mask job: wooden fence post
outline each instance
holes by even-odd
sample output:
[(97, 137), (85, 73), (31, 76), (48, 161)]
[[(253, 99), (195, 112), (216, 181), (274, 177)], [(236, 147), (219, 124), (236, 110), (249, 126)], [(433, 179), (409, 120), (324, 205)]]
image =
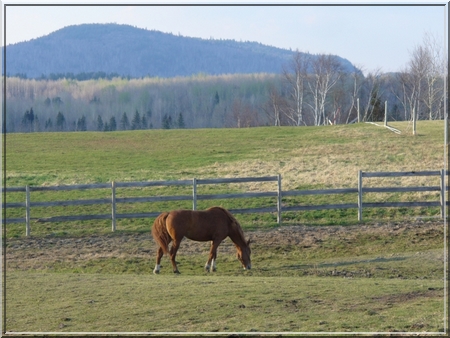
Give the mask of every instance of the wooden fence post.
[(281, 174), (278, 174), (278, 187), (277, 206), (277, 220), (278, 226), (281, 226), (282, 222), (282, 217), (281, 213), (282, 209), (282, 189), (281, 178)]
[(387, 125), (387, 113), (388, 115), (387, 108), (387, 101), (385, 101), (385, 109), (384, 124), (385, 128)]
[(444, 220), (445, 218), (446, 205), (445, 194), (446, 190), (445, 177), (445, 169), (442, 169), (441, 171), (440, 194), (441, 212), (441, 216)]
[(196, 210), (197, 208), (197, 179), (195, 178), (193, 178), (193, 210)]
[(31, 231), (30, 226), (30, 189), (29, 185), (26, 185), (26, 236), (30, 236)]
[(112, 222), (112, 231), (114, 232), (116, 229), (116, 201), (115, 190), (116, 186), (115, 181), (112, 181), (111, 185), (112, 193), (111, 199), (112, 209), (112, 216), (111, 214)]
[(362, 221), (362, 170), (359, 170), (358, 175), (358, 221)]
[(357, 98), (357, 120), (359, 124), (360, 122), (360, 111), (359, 98)]

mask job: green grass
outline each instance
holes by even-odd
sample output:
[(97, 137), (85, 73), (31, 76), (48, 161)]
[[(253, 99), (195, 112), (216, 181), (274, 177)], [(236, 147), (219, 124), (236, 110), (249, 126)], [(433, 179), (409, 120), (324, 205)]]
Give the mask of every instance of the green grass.
[(237, 276), (222, 276), (215, 274), (204, 276), (174, 276), (90, 274), (61, 274), (12, 272), (7, 275), (8, 285), (6, 331), (51, 332), (282, 332), (387, 332), (393, 331), (410, 332), (443, 332), (443, 286), (440, 280), (417, 280), (308, 277), (255, 277), (241, 273)]
[[(405, 171), (438, 170), (444, 167), (443, 121), (418, 121), (418, 136), (412, 136), (406, 123), (392, 123), (403, 132), (400, 136), (385, 129), (368, 124), (313, 127), (269, 127), (242, 129), (155, 130), (103, 133), (99, 132), (8, 134), (6, 138), (6, 186), (78, 184), (130, 181), (173, 180), (199, 178), (265, 176), (281, 174), (283, 190), (298, 189), (356, 188), (358, 170), (371, 171)], [(326, 210), (285, 213), (283, 217), (286, 224), (354, 224), (358, 222), (356, 209), (344, 210)], [(109, 231), (108, 222), (86, 221), (61, 224), (32, 224), (32, 234), (37, 235), (77, 233), (81, 235), (90, 232)], [(382, 221), (415, 217), (439, 217), (439, 208), (381, 208), (363, 210), (364, 221)], [(108, 205), (91, 206), (32, 208), (32, 217), (36, 218), (62, 215), (105, 214), (110, 212)], [(32, 201), (109, 198), (109, 189), (92, 190), (61, 192), (32, 192)], [(283, 198), (283, 205), (297, 205), (357, 203), (357, 194), (293, 197)], [(276, 182), (260, 184), (239, 184), (199, 186), (198, 194), (230, 193), (252, 191), (276, 191)], [(267, 207), (276, 205), (276, 198), (198, 201), (198, 208), (203, 209), (216, 204), (228, 208)], [(117, 189), (117, 197), (168, 195), (192, 195), (191, 187), (157, 187), (141, 189)], [(388, 194), (365, 194), (364, 202), (413, 201), (439, 201), (437, 192), (424, 193)], [(192, 208), (190, 201), (179, 202), (120, 204), (117, 213), (160, 211), (181, 208)], [(437, 177), (418, 178), (364, 179), (365, 186), (440, 185)], [(276, 216), (269, 214), (237, 215), (245, 229), (276, 227)], [(145, 231), (152, 220), (144, 219), (118, 220), (118, 229), (140, 231)], [(8, 224), (7, 236), (23, 236), (24, 224)], [(7, 193), (6, 202), (24, 202), (24, 193)], [(24, 217), (25, 208), (7, 209), (7, 218)]]
[[(6, 139), (7, 186), (100, 182), (191, 178), (206, 175), (214, 178), (220, 171), (221, 166), (236, 164), (235, 171), (244, 171), (245, 161), (259, 160), (264, 163), (277, 163), (274, 169), (285, 167), (296, 158), (310, 164), (310, 170), (320, 171), (322, 163), (317, 162), (318, 157), (328, 158), (339, 170), (344, 163), (348, 169), (379, 170), (392, 164), (412, 170), (431, 165), (437, 169), (443, 167), (443, 121), (419, 121), (418, 126), (419, 136), (414, 137), (407, 134), (398, 135), (381, 128), (366, 124), (345, 125), (329, 127), (280, 128), (268, 127), (243, 129), (154, 130), (104, 133), (93, 132), (73, 133), (53, 133), (7, 134)], [(311, 185), (330, 184), (324, 181)], [(421, 159), (422, 164), (417, 162), (418, 155)], [(339, 175), (334, 178), (339, 183)], [(275, 171), (267, 174), (276, 175)]]
[(31, 240), (17, 239), (7, 242), (7, 252), (17, 245), (22, 246), (21, 256), (14, 254), (7, 264), (6, 285), (6, 330), (20, 332), (219, 332), (227, 333), (242, 332), (440, 332), (444, 330), (443, 232), (441, 227), (414, 226), (398, 230), (387, 229), (357, 230), (331, 234), (312, 246), (289, 244), (285, 241), (270, 243), (256, 241), (252, 246), (252, 271), (243, 271), (233, 254), (225, 253), (219, 248), (218, 269), (215, 273), (204, 273), (205, 253), (186, 253), (187, 242), (182, 243), (177, 259), (181, 275), (173, 275), (167, 256), (162, 261), (163, 269), (159, 275), (152, 275), (154, 252), (143, 255), (141, 250), (149, 248), (150, 239), (134, 243), (135, 237), (117, 233), (96, 237), (76, 251), (72, 248), (78, 237), (66, 237), (67, 244), (57, 246), (52, 238)]
[[(310, 230), (309, 225), (343, 225), (345, 230), (357, 222), (356, 210), (326, 210), (283, 213), (283, 225), (306, 225), (302, 244), (262, 240), (253, 230), (265, 231), (276, 227), (276, 216), (272, 214), (237, 215), (248, 237), (257, 237), (252, 246), (252, 270), (243, 272), (233, 254), (224, 253), (224, 244), (219, 248), (218, 271), (210, 274), (204, 273), (205, 253), (185, 252), (188, 243), (182, 243), (177, 259), (182, 274), (174, 277), (167, 257), (163, 258), (161, 275), (153, 275), (154, 254), (149, 230), (152, 219), (127, 219), (118, 221), (116, 233), (111, 233), (111, 221), (97, 221), (54, 223), (32, 223), (32, 237), (25, 238), (25, 224), (6, 224), (6, 331), (11, 332), (222, 332), (226, 335), (239, 332), (442, 332), (444, 328), (443, 227), (412, 226), (397, 230), (373, 226), (379, 222), (408, 224), (417, 216), (431, 217), (440, 215), (437, 208), (389, 208), (364, 210), (362, 227), (342, 233), (332, 231), (321, 240), (313, 241), (321, 227)], [(399, 135), (369, 124), (327, 127), (177, 130), (157, 130), (105, 133), (54, 133), (10, 134), (6, 136), (6, 180), (8, 186), (77, 184), (121, 181), (171, 180), (201, 178), (282, 175), (284, 190), (357, 187), (357, 171), (405, 171), (438, 170), (444, 167), (443, 121), (418, 121), (418, 137), (410, 135), (407, 122), (391, 124), (404, 132)], [(32, 201), (109, 198), (110, 190), (97, 190), (58, 192), (32, 192)], [(109, 205), (103, 206), (32, 208), (32, 218), (85, 213), (110, 213)], [(205, 194), (276, 190), (275, 184), (232, 184), (200, 187), (198, 193)], [(190, 187), (117, 189), (117, 197), (160, 195), (191, 195)], [(283, 200), (286, 205), (340, 203), (356, 203), (356, 195), (291, 197)], [(116, 212), (145, 212), (191, 207), (191, 202), (180, 201), (172, 203), (121, 204)], [(275, 204), (274, 198), (273, 199), (198, 201), (199, 210), (218, 203), (228, 208), (241, 208)], [(367, 186), (436, 185), (435, 178), (367, 180)], [(431, 193), (418, 195), (376, 194), (366, 196), (371, 201), (422, 199), (433, 200), (437, 197)], [(24, 193), (7, 193), (7, 202), (24, 202)], [(24, 217), (24, 208), (7, 210), (7, 217)]]

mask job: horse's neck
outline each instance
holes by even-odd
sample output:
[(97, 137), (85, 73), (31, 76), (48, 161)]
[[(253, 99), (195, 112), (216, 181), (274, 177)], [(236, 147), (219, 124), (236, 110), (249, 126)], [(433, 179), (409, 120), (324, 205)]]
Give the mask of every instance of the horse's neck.
[(230, 230), (229, 236), (236, 246), (238, 246), (242, 248), (246, 246), (246, 242), (244, 237), (243, 236), (242, 232), (238, 231), (240, 230), (235, 227), (237, 226), (232, 226)]

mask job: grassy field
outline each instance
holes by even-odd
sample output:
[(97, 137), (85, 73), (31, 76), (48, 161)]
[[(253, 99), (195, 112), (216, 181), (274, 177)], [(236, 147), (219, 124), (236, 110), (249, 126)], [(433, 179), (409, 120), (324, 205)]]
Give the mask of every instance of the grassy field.
[(246, 232), (254, 241), (252, 248), (252, 271), (243, 271), (236, 260), (232, 243), (228, 239), (219, 247), (218, 272), (207, 274), (203, 270), (208, 244), (184, 240), (177, 257), (182, 275), (173, 275), (168, 258), (163, 258), (161, 275), (152, 275), (155, 247), (149, 234), (115, 234), (94, 236), (57, 238), (53, 237), (8, 240), (7, 250), (6, 331), (53, 332), (223, 332), (391, 332), (442, 332), (445, 328), (443, 223), (419, 223), (407, 225), (391, 224), (378, 226), (348, 227), (321, 226), (316, 229), (291, 227), (268, 231)]
[[(409, 123), (405, 122), (391, 124), (404, 132), (400, 136), (384, 128), (368, 124), (296, 128), (291, 127), (275, 128), (175, 130), (153, 130), (126, 132), (100, 133), (95, 132), (11, 134), (6, 136), (6, 182), (8, 186), (102, 183), (116, 181), (176, 180), (180, 179), (282, 175), (283, 190), (300, 189), (356, 188), (358, 170), (371, 171), (404, 171), (439, 170), (444, 167), (443, 121), (419, 121), (417, 136), (412, 136)], [(325, 210), (287, 213), (282, 217), (287, 224), (355, 224), (357, 220), (357, 209), (342, 210)], [(439, 208), (364, 209), (363, 219), (382, 220), (439, 216)], [(66, 234), (74, 231), (80, 234), (109, 230), (110, 222), (88, 222), (72, 223), (69, 229), (62, 224), (37, 224), (32, 227), (33, 234)], [(110, 190), (105, 189), (76, 192), (33, 192), (32, 201), (109, 198)], [(32, 217), (104, 213), (110, 213), (109, 205), (93, 206), (34, 208)], [(249, 183), (199, 187), (198, 194), (256, 191), (276, 191), (276, 183), (269, 182), (264, 184)], [(347, 195), (326, 195), (283, 198), (284, 205), (340, 203), (357, 203), (357, 194)], [(364, 202), (432, 200), (439, 201), (439, 192), (422, 193), (400, 193), (367, 194)], [(192, 195), (191, 187), (166, 187), (138, 189), (117, 189), (117, 197), (160, 195)], [(276, 198), (199, 201), (198, 208), (202, 209), (217, 204), (227, 208), (276, 206)], [(189, 201), (165, 203), (120, 204), (116, 213), (145, 212), (192, 207)], [(417, 178), (365, 179), (364, 186), (440, 185), (437, 177)], [(254, 215), (239, 215), (244, 227), (250, 229), (276, 226), (276, 215), (258, 214)], [(147, 231), (148, 220), (125, 220), (118, 221), (118, 229), (138, 231)], [(22, 236), (23, 225), (10, 225), (7, 236)], [(7, 195), (7, 202), (23, 202), (25, 193), (12, 193)], [(9, 209), (6, 217), (24, 217), (25, 209)]]
[[(12, 331), (57, 332), (284, 332), (427, 332), (443, 332), (443, 284), (436, 281), (388, 280), (380, 279), (351, 279), (315, 277), (249, 277), (185, 276), (157, 278), (153, 276), (129, 275), (81, 274), (52, 274), (15, 272), (9, 275), (10, 294), (15, 294), (7, 304), (8, 309), (16, 311), (7, 318), (7, 329)], [(33, 298), (33, 311), (23, 311), (31, 308), (28, 302)], [(29, 289), (30, 284), (36, 287), (34, 291)]]
[[(23, 224), (6, 224), (6, 331), (11, 332), (197, 332), (233, 333), (282, 332), (442, 332), (448, 328), (445, 317), (444, 248), (444, 222), (434, 217), (440, 215), (437, 208), (365, 210), (365, 222), (358, 224), (356, 210), (331, 210), (283, 214), (284, 226), (277, 228), (274, 215), (237, 215), (248, 237), (252, 238), (252, 270), (243, 272), (236, 259), (233, 244), (228, 240), (219, 246), (218, 271), (209, 275), (203, 271), (209, 244), (183, 241), (177, 258), (182, 275), (174, 276), (164, 256), (162, 274), (153, 276), (155, 246), (149, 232), (152, 219), (120, 220), (116, 233), (111, 233), (109, 221), (53, 223), (32, 223), (32, 237), (26, 238)], [(404, 171), (437, 170), (444, 168), (443, 121), (420, 121), (417, 128), (419, 135), (412, 137), (409, 123), (391, 123), (403, 132), (400, 136), (383, 128), (368, 124), (326, 127), (181, 130), (158, 130), (105, 133), (56, 133), (10, 134), (6, 137), (6, 181), (8, 186), (74, 184), (127, 181), (283, 175), (283, 189), (310, 189), (356, 187), (358, 171)], [(33, 208), (33, 217), (110, 212), (108, 205), (91, 207)], [(33, 201), (93, 198), (108, 198), (110, 191), (33, 193)], [(157, 195), (190, 194), (189, 188), (121, 189), (117, 197)], [(266, 185), (237, 184), (214, 187), (206, 186), (198, 194), (275, 189)], [(438, 185), (435, 178), (373, 179), (368, 185)], [(118, 212), (139, 212), (192, 206), (181, 204), (125, 205)], [(413, 199), (438, 200), (434, 193), (406, 195), (369, 195), (373, 201)], [(340, 203), (349, 201), (310, 196), (282, 201), (287, 205), (297, 203)], [(211, 201), (229, 208), (249, 207), (248, 201)], [(7, 202), (23, 201), (23, 193), (10, 193)], [(7, 210), (8, 217), (23, 217), (24, 209)], [(199, 208), (208, 207), (206, 200)]]
[(412, 136), (407, 122), (391, 124), (404, 132), (400, 135), (370, 124), (362, 124), (299, 128), (291, 127), (274, 128), (270, 127), (243, 129), (155, 130), (100, 133), (95, 132), (8, 134), (6, 138), (6, 158), (7, 182), (8, 186), (70, 184), (118, 181), (162, 180), (210, 177), (268, 175), (282, 174), (287, 188), (324, 185), (331, 186), (341, 186), (354, 185), (358, 170), (371, 171), (404, 170), (427, 170), (444, 168), (444, 121), (419, 121), (418, 126), (418, 136)]

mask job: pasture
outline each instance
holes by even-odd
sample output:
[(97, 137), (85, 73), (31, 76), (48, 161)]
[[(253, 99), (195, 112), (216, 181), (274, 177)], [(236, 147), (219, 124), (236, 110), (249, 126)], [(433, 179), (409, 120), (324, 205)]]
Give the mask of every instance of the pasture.
[[(6, 332), (213, 332), (217, 333), (300, 332), (442, 332), (448, 328), (445, 317), (444, 250), (444, 222), (433, 217), (439, 213), (432, 210), (372, 211), (361, 225), (347, 214), (331, 210), (285, 215), (286, 224), (278, 229), (271, 215), (237, 215), (246, 236), (252, 239), (252, 270), (244, 272), (236, 258), (234, 245), (228, 238), (218, 247), (217, 272), (208, 274), (203, 270), (210, 244), (183, 240), (177, 255), (181, 276), (173, 275), (168, 257), (163, 257), (161, 275), (153, 275), (156, 247), (150, 234), (151, 220), (122, 220), (117, 231), (111, 234), (108, 222), (96, 221), (56, 223), (33, 226), (32, 237), (25, 238), (22, 224), (6, 225)], [(346, 126), (300, 128), (265, 128), (213, 130), (159, 130), (106, 133), (68, 133), (8, 134), (6, 138), (6, 182), (10, 186), (96, 183), (100, 182), (250, 176), (281, 174), (287, 188), (338, 188), (354, 185), (357, 171), (405, 171), (432, 170), (444, 168), (443, 122), (420, 121), (416, 138), (405, 132), (399, 136), (383, 128), (365, 124)], [(253, 186), (236, 186), (236, 191), (260, 189)], [(407, 132), (408, 123), (391, 124)], [(90, 196), (77, 197), (68, 192), (67, 198), (99, 198)], [(21, 200), (13, 194), (8, 201)], [(236, 207), (232, 199), (227, 207)]]

